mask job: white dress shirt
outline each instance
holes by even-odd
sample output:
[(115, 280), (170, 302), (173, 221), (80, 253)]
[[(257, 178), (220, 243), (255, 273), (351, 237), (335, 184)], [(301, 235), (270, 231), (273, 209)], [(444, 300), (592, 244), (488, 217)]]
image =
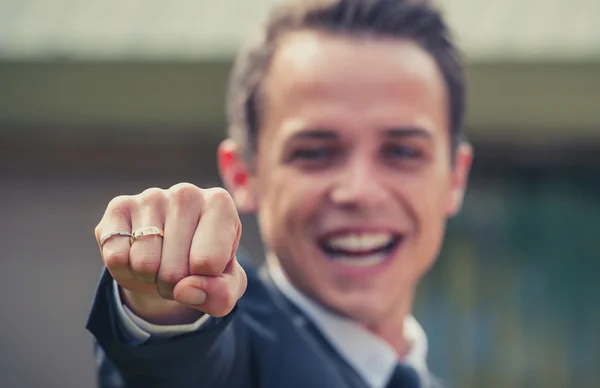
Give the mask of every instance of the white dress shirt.
[[(268, 269), (276, 287), (293, 303), (300, 308), (337, 350), (340, 355), (360, 374), (370, 387), (377, 388), (383, 388), (391, 376), (398, 361), (395, 351), (390, 345), (354, 321), (331, 312), (300, 293), (289, 281), (280, 266), (273, 262), (269, 261)], [(118, 285), (114, 281), (114, 296), (116, 300), (117, 312), (124, 331), (134, 343), (141, 344), (151, 337), (158, 338), (168, 338), (178, 335), (198, 330), (211, 316), (205, 315), (197, 321), (191, 324), (166, 326), (152, 324), (135, 315), (121, 300)], [(426, 336), (421, 326), (413, 316), (409, 314), (404, 321), (404, 336), (412, 346), (402, 362), (414, 368), (418, 373), (425, 387), (431, 385), (430, 376), (426, 362), (428, 342)]]

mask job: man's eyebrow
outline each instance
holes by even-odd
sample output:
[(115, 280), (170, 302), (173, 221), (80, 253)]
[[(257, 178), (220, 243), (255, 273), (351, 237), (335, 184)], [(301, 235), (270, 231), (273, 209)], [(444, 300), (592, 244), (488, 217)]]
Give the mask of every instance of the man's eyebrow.
[(331, 130), (321, 129), (312, 129), (310, 130), (305, 130), (299, 131), (293, 134), (289, 139), (334, 139), (339, 137), (336, 132)]
[(417, 137), (428, 138), (428, 139), (432, 138), (432, 134), (428, 131), (422, 128), (416, 127), (408, 127), (404, 128), (393, 128), (383, 131), (385, 135), (391, 137), (396, 138)]
[[(430, 132), (422, 128), (416, 127), (403, 127), (401, 128), (392, 128), (384, 130), (383, 134), (389, 137), (396, 138), (419, 137), (429, 139), (433, 137)], [(304, 130), (298, 131), (290, 136), (289, 140), (300, 139), (336, 139), (340, 136), (335, 131), (326, 129), (312, 129), (308, 130)]]

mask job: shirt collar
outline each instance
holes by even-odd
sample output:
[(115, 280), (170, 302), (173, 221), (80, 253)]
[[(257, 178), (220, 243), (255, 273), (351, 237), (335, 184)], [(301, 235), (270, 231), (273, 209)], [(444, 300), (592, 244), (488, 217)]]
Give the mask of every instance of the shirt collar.
[[(267, 267), (270, 275), (276, 287), (293, 303), (300, 308), (330, 342), (343, 358), (360, 374), (370, 387), (385, 387), (398, 361), (394, 349), (387, 343), (357, 323), (349, 319), (333, 313), (307, 297), (300, 292), (291, 284), (277, 260), (267, 260)], [(428, 342), (424, 331), (413, 315), (405, 317), (404, 326), (404, 336), (413, 345), (402, 362), (414, 368), (418, 373), (425, 386), (428, 386), (429, 373), (426, 362)]]

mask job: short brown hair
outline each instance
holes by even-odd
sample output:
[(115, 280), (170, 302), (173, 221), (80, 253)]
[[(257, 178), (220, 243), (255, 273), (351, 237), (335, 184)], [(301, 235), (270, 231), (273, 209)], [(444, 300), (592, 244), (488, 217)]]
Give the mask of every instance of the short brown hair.
[(290, 2), (278, 7), (272, 12), (259, 36), (242, 49), (236, 59), (230, 78), (227, 99), (228, 134), (238, 145), (251, 163), (257, 150), (257, 140), (260, 123), (258, 97), (261, 84), (267, 73), (279, 40), (285, 34), (294, 31), (310, 29), (348, 36), (370, 36), (392, 38), (407, 38), (413, 40), (433, 56), (443, 76), (448, 90), (450, 126), (453, 151), (462, 138), (466, 93), (464, 65), (461, 55), (453, 42), (444, 20), (438, 9), (427, 0), (301, 0)]

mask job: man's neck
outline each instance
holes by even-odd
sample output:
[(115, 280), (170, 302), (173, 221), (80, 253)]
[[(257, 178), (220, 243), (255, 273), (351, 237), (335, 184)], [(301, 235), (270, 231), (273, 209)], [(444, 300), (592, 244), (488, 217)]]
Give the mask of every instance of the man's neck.
[(381, 318), (374, 324), (364, 324), (367, 330), (368, 330), (386, 342), (395, 350), (399, 360), (403, 360), (408, 352), (410, 351), (413, 345), (412, 341), (405, 334), (405, 318), (411, 314), (412, 300), (412, 294), (403, 301), (403, 303), (391, 312), (389, 316)]
[[(406, 294), (406, 298), (394, 309), (386, 316), (379, 319), (375, 323), (363, 322), (350, 318), (386, 343), (393, 348), (397, 356), (398, 360), (403, 360), (412, 348), (413, 342), (411, 338), (407, 338), (405, 331), (405, 318), (411, 314), (413, 293), (411, 292)], [(295, 287), (281, 266), (277, 258), (272, 254), (267, 254), (267, 264), (269, 267), (276, 266), (286, 277), (288, 282)], [(325, 308), (320, 302), (309, 297), (305, 296)]]

